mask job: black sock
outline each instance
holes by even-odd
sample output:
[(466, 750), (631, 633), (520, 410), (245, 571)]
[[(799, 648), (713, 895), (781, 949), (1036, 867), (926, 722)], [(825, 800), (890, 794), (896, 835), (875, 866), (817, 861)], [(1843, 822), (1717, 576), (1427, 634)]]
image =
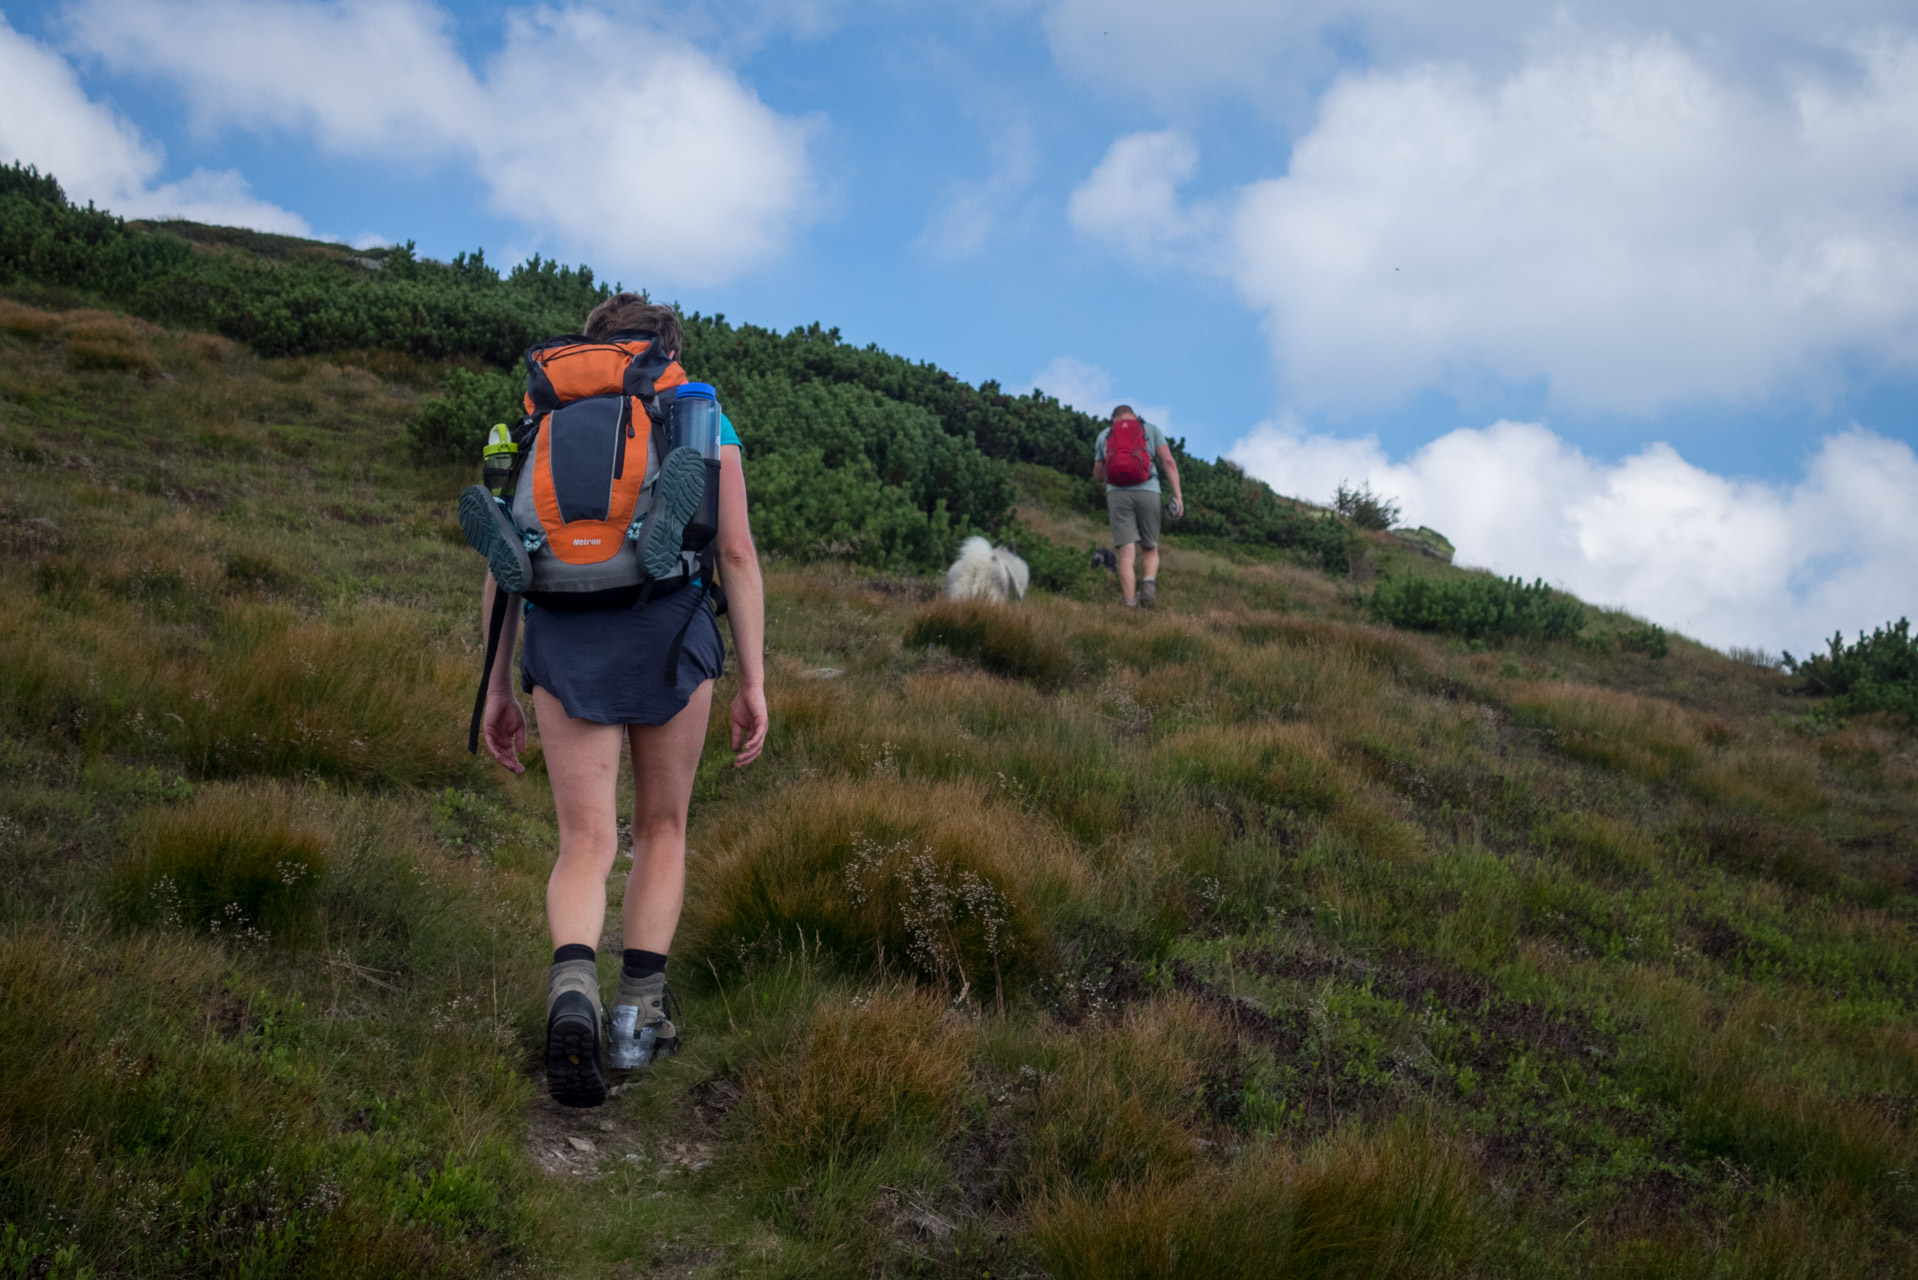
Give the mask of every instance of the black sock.
[(573, 960), (595, 961), (595, 948), (586, 944), (566, 944), (556, 948), (554, 952), (553, 963), (557, 964)]
[(628, 979), (637, 980), (663, 973), (666, 967), (668, 959), (667, 955), (639, 949), (628, 948), (623, 951), (623, 976)]

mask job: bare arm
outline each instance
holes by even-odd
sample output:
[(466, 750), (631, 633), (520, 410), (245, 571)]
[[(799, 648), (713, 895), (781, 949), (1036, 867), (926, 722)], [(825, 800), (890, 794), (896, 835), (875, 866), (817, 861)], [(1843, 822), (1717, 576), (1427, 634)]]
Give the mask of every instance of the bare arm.
[[(513, 690), (513, 657), (521, 615), (518, 596), (511, 596), (508, 601), (497, 653), (489, 679), (482, 725), (482, 739), (489, 753), (504, 767), (516, 774), (525, 770), (518, 756), (526, 747), (526, 723), (523, 711)], [(484, 645), (498, 588), (490, 572), (484, 580), (481, 605), (481, 640)]]
[(717, 540), (719, 571), (726, 593), (727, 612), (740, 672), (740, 686), (731, 711), (736, 767), (751, 763), (762, 751), (769, 724), (765, 695), (764, 641), (765, 617), (763, 579), (751, 533), (740, 447), (730, 444), (722, 449)]
[(1161, 444), (1155, 453), (1162, 472), (1170, 482), (1175, 509), (1174, 518), (1178, 518), (1183, 512), (1183, 505), (1179, 472), (1171, 450), (1167, 444)]

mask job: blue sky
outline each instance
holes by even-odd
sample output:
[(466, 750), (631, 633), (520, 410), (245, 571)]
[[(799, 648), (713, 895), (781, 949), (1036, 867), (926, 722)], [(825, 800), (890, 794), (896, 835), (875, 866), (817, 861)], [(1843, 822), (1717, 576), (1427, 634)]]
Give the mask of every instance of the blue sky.
[(1561, 4), (1466, 0), (1437, 14), (1399, 0), (986, 0), (982, 3), (433, 4), (274, 0), (77, 0), (0, 8), (0, 150), (51, 169), (77, 194), (130, 214), (176, 213), (355, 240), (410, 238), (439, 258), (480, 245), (501, 264), (540, 251), (709, 312), (782, 328), (814, 321), (972, 379), (1046, 388), (1095, 413), (1128, 398), (1206, 455), (1229, 454), (1285, 491), (1322, 499), (1341, 478), (1369, 479), (1454, 539), (1466, 561), (1550, 579), (1720, 643), (1794, 648), (1912, 611), (1918, 427), (1918, 15), (1883, 0)]

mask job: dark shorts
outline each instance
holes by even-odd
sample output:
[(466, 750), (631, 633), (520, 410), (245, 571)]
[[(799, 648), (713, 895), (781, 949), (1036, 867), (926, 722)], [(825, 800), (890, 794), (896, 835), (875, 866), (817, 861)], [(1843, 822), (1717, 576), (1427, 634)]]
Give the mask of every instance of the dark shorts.
[[(520, 677), (526, 693), (541, 687), (556, 697), (569, 717), (599, 723), (625, 725), (663, 725), (683, 710), (700, 685), (723, 674), (725, 650), (710, 601), (696, 588), (686, 588), (637, 608), (618, 608), (569, 612), (532, 607), (526, 618)], [(669, 685), (663, 678), (664, 663), (673, 640), (683, 626), (687, 626), (676, 677)]]

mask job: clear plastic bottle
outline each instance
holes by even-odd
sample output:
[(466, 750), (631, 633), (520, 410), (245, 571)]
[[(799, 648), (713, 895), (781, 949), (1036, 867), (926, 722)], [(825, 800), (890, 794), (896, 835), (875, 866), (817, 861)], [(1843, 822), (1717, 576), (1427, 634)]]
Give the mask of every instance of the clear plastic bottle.
[(495, 424), (490, 430), (483, 451), (483, 476), (486, 487), (497, 497), (504, 496), (503, 491), (511, 481), (518, 462), (518, 445), (513, 441), (511, 432), (505, 424)]
[(716, 536), (720, 462), (721, 411), (713, 386), (703, 383), (687, 383), (677, 387), (669, 422), (669, 448), (694, 448), (705, 460), (706, 478), (705, 493), (697, 513), (686, 525), (683, 546), (696, 550), (704, 547)]
[(721, 412), (713, 385), (702, 383), (686, 383), (676, 388), (669, 428), (669, 448), (690, 447), (698, 451), (709, 463), (716, 463), (720, 456)]

